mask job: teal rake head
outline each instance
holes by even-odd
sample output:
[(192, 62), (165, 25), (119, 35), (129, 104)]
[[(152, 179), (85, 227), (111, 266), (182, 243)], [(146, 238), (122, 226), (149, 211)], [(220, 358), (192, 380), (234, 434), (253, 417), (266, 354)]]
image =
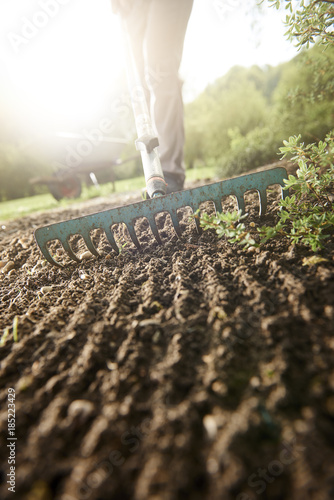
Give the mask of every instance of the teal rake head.
[[(239, 210), (245, 213), (245, 206), (244, 195), (247, 191), (254, 190), (258, 191), (260, 203), (260, 215), (265, 214), (267, 207), (267, 199), (266, 190), (269, 186), (277, 184), (284, 188), (284, 179), (288, 179), (285, 168), (280, 167), (269, 170), (250, 174), (163, 196), (116, 208), (62, 222), (56, 223), (39, 228), (35, 232), (35, 239), (44, 257), (51, 264), (62, 268), (62, 265), (54, 260), (47, 247), (48, 243), (53, 240), (59, 240), (65, 251), (73, 261), (81, 262), (71, 247), (69, 240), (72, 235), (81, 235), (89, 251), (96, 256), (100, 256), (91, 239), (91, 230), (102, 229), (115, 252), (120, 253), (112, 229), (113, 224), (125, 223), (131, 238), (136, 247), (141, 248), (134, 227), (135, 220), (141, 218), (147, 218), (153, 234), (158, 243), (161, 244), (159, 233), (155, 220), (155, 215), (164, 212), (169, 213), (176, 233), (180, 238), (181, 234), (177, 212), (179, 208), (190, 207), (194, 212), (199, 208), (200, 204), (209, 201), (213, 201), (216, 211), (222, 211), (222, 196), (232, 195), (236, 197)], [(282, 190), (282, 198), (287, 197), (287, 192)]]

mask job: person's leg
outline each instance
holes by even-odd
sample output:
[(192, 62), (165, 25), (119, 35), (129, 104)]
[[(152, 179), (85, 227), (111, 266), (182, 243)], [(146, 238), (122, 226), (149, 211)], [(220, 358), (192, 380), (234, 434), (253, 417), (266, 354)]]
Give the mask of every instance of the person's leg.
[(153, 0), (135, 0), (128, 15), (125, 17), (126, 26), (131, 43), (131, 47), (139, 77), (144, 90), (147, 103), (149, 106), (150, 97), (150, 93), (147, 86), (145, 78), (144, 51), (144, 41), (147, 27), (148, 17), (150, 5)]
[(151, 92), (151, 112), (159, 139), (159, 153), (164, 174), (171, 189), (175, 183), (173, 190), (182, 189), (185, 176), (185, 170), (183, 160), (184, 136), (184, 121), (182, 91), (182, 83), (178, 74), (181, 61), (185, 34), (193, 3), (193, 0), (150, 0), (150, 6), (148, 14), (144, 45), (145, 65), (145, 76)]

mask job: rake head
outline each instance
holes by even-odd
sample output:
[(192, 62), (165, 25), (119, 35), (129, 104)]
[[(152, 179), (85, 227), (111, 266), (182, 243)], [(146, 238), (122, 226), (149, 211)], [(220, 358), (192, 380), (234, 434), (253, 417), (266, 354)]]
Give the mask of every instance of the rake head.
[[(51, 264), (60, 267), (64, 267), (55, 260), (50, 253), (47, 246), (50, 241), (59, 240), (65, 251), (73, 261), (81, 261), (71, 248), (69, 240), (71, 236), (78, 235), (82, 237), (89, 251), (96, 256), (100, 256), (91, 239), (91, 230), (102, 229), (115, 252), (119, 254), (119, 249), (114, 236), (112, 228), (114, 224), (125, 223), (135, 247), (140, 248), (140, 244), (136, 235), (134, 224), (136, 219), (144, 218), (148, 220), (153, 234), (158, 243), (162, 244), (155, 220), (155, 215), (162, 212), (169, 212), (176, 234), (180, 237), (181, 231), (177, 214), (179, 208), (190, 207), (194, 212), (199, 208), (200, 204), (209, 201), (213, 201), (216, 211), (221, 211), (222, 207), (221, 201), (223, 196), (232, 195), (236, 197), (239, 210), (245, 212), (244, 194), (249, 190), (258, 190), (260, 205), (260, 215), (265, 214), (267, 207), (267, 197), (266, 190), (269, 186), (277, 184), (284, 188), (284, 179), (287, 179), (287, 172), (282, 166), (270, 170), (254, 173), (163, 196), (116, 208), (62, 222), (56, 223), (39, 228), (35, 232), (35, 239), (45, 259)], [(282, 188), (281, 192), (283, 200), (288, 194)]]

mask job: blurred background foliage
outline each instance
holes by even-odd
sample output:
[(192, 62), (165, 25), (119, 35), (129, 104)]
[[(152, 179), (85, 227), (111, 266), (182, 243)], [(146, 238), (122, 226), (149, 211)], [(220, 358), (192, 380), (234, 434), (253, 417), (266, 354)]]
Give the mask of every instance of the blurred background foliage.
[(33, 186), (29, 181), (37, 175), (45, 175), (46, 171), (52, 172), (51, 166), (46, 163), (33, 154), (28, 154), (21, 150), (20, 146), (14, 142), (0, 142), (0, 201), (4, 201), (19, 198), (30, 196), (41, 193), (46, 192), (46, 188), (41, 186)]
[[(229, 177), (278, 160), (277, 154), (282, 142), (290, 136), (300, 134), (305, 144), (321, 140), (334, 127), (334, 38), (331, 27), (334, 16), (333, 2), (319, 2), (313, 7), (300, 2), (301, 8), (294, 14), (291, 1), (267, 0), (273, 7), (287, 9), (291, 14), (287, 16), (288, 38), (297, 39), (300, 53), (290, 61), (276, 66), (233, 67), (229, 72), (212, 83), (195, 100), (185, 105), (185, 129), (186, 133), (185, 160), (187, 169), (214, 165), (220, 178)], [(22, 132), (19, 125), (22, 112), (19, 105), (15, 107), (17, 98), (14, 89), (4, 89), (0, 80), (0, 105), (2, 112), (0, 116), (0, 202), (49, 191), (46, 185), (30, 185), (31, 179), (40, 176), (49, 176), (55, 173), (55, 168), (68, 169), (69, 157), (78, 154), (81, 130), (63, 130), (78, 135), (72, 143), (64, 144), (48, 156), (43, 149), (49, 139), (42, 135), (36, 138), (29, 127)], [(126, 159), (136, 154), (134, 147), (135, 134), (129, 97), (125, 94), (126, 83), (119, 82), (118, 95), (111, 96), (112, 105), (106, 117), (104, 109), (99, 114), (112, 122), (110, 135), (125, 138), (126, 144), (106, 156), (112, 159)], [(130, 178), (141, 174), (141, 163), (138, 157), (132, 161), (114, 168), (114, 179)], [(111, 181), (109, 169), (95, 172), (100, 183)], [(89, 133), (97, 128), (97, 124), (87, 123), (85, 128)], [(81, 158), (94, 165), (94, 157)], [(55, 136), (59, 131), (59, 123), (54, 128)], [(85, 133), (82, 139), (87, 140)]]
[(213, 83), (196, 99), (186, 106), (186, 141), (185, 156), (187, 167), (192, 168), (207, 162), (215, 163), (221, 177), (234, 175), (278, 160), (277, 152), (283, 140), (293, 134), (300, 133), (304, 142), (309, 143), (322, 139), (334, 126), (334, 48), (331, 44), (325, 48), (321, 45), (303, 51), (290, 61), (275, 67), (267, 66), (262, 68), (255, 66), (250, 68), (234, 67), (224, 76)]

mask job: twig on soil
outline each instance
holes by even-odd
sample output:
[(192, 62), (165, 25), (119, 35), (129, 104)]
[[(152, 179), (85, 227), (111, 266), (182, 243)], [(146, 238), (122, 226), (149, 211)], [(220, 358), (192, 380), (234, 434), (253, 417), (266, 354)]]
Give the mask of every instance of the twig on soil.
[(13, 320), (13, 340), (14, 342), (18, 342), (18, 316), (15, 316)]
[(0, 340), (0, 346), (2, 347), (4, 345), (7, 338), (9, 334), (9, 327), (8, 327), (4, 329), (4, 332)]

